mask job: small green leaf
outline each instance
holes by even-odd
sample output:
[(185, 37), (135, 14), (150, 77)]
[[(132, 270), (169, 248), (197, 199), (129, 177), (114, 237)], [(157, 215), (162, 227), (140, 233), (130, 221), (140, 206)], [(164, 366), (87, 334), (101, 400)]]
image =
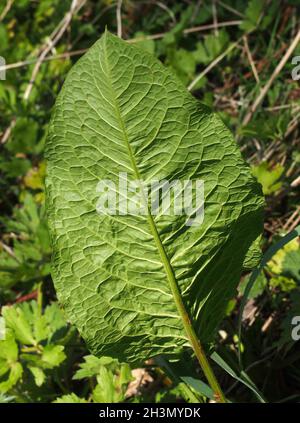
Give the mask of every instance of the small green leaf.
[(196, 67), (196, 61), (192, 52), (188, 51), (184, 49), (176, 49), (173, 53), (169, 60), (169, 62), (173, 69), (176, 73), (183, 83), (186, 83), (192, 79), (195, 73)]
[(26, 345), (36, 345), (36, 341), (33, 334), (32, 329), (29, 322), (26, 318), (24, 311), (21, 307), (10, 306), (6, 306), (2, 308), (2, 313), (5, 319), (6, 324), (14, 333), (16, 339), (22, 343)]
[(35, 383), (38, 387), (42, 386), (45, 381), (46, 376), (42, 369), (38, 367), (28, 366), (29, 371), (30, 370), (34, 377)]
[(245, 14), (246, 17), (239, 27), (242, 29), (248, 31), (255, 29), (257, 25), (262, 12), (264, 7), (264, 1), (262, 0), (250, 0), (246, 9)]
[(80, 368), (75, 374), (73, 378), (74, 380), (78, 380), (95, 376), (99, 373), (101, 367), (104, 366), (113, 366), (115, 367), (118, 363), (118, 361), (110, 357), (104, 357), (98, 358), (92, 355), (89, 355), (84, 357), (85, 362), (80, 364)]
[[(248, 299), (253, 299), (257, 297), (262, 294), (266, 287), (268, 283), (268, 281), (263, 273), (261, 273), (257, 278), (253, 286), (249, 295), (248, 294)], [(244, 293), (247, 287), (250, 277), (248, 274), (243, 280), (239, 286), (239, 293), (244, 296)]]
[(114, 371), (105, 366), (100, 366), (99, 373), (96, 378), (97, 380), (97, 385), (93, 391), (93, 401), (100, 403), (113, 403), (120, 402), (125, 400), (125, 396), (126, 390), (128, 384), (132, 379), (130, 368), (128, 364), (121, 364), (119, 368)]
[(204, 37), (204, 42), (197, 42), (196, 49), (193, 53), (194, 58), (197, 63), (202, 63), (207, 64), (211, 62), (221, 53), (225, 50), (228, 45), (229, 41), (229, 37), (226, 31), (224, 30), (219, 31), (218, 35), (208, 35)]
[(58, 331), (62, 329), (68, 329), (62, 312), (59, 308), (58, 304), (54, 303), (46, 307), (44, 313), (42, 313), (36, 301), (32, 301), (17, 305), (3, 307), (3, 315), (6, 322), (6, 326), (12, 329), (18, 341), (25, 345), (33, 345), (35, 346), (41, 342), (46, 340), (49, 342), (53, 336), (55, 336)]
[(0, 386), (0, 392), (5, 393), (9, 391), (18, 381), (21, 377), (23, 372), (22, 365), (18, 361), (18, 347), (12, 332), (9, 329), (6, 333), (5, 340), (0, 340), (0, 379), (1, 377)]
[(0, 359), (4, 360), (8, 362), (12, 362), (17, 361), (18, 357), (18, 347), (13, 335), (11, 331), (7, 331), (5, 339), (0, 341)]
[(253, 175), (257, 178), (258, 182), (262, 185), (264, 194), (267, 195), (274, 193), (280, 189), (283, 183), (279, 180), (282, 175), (284, 171), (284, 167), (282, 165), (278, 164), (271, 169), (270, 170), (269, 166), (267, 162), (263, 162), (256, 166), (252, 166), (252, 171)]
[(42, 360), (46, 365), (49, 368), (53, 368), (59, 365), (65, 360), (66, 356), (64, 352), (64, 347), (60, 345), (47, 345), (44, 349), (42, 355)]
[(152, 54), (156, 53), (155, 52), (155, 41), (150, 39), (147, 39), (147, 34), (141, 31), (139, 31), (134, 34), (134, 38), (138, 39), (139, 40), (135, 43), (137, 47), (138, 47)]
[(300, 249), (299, 249), (295, 251), (291, 251), (287, 253), (286, 254), (283, 261), (283, 271), (282, 269), (283, 274), (289, 277), (292, 277), (296, 282), (297, 280), (300, 284)]
[(16, 362), (11, 365), (9, 374), (8, 378), (4, 381), (0, 383), (0, 391), (1, 393), (5, 393), (7, 392), (18, 382), (22, 375), (23, 371), (22, 365), (20, 363)]
[(63, 395), (63, 396), (56, 399), (53, 403), (87, 403), (87, 401), (83, 398), (78, 397), (75, 393), (70, 393), (72, 394)]

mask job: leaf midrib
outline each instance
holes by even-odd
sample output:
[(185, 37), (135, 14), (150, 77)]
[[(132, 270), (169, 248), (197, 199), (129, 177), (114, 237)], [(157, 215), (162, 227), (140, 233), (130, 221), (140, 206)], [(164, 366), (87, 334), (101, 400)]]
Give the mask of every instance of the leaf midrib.
[[(145, 197), (143, 189), (141, 189), (143, 199), (148, 212), (147, 214), (147, 218), (154, 241), (158, 249), (160, 256), (167, 278), (169, 285), (177, 310), (182, 321), (183, 326), (188, 338), (193, 344), (190, 331), (194, 332), (190, 319), (182, 299), (181, 292), (176, 279), (174, 272), (167, 254), (161, 240), (155, 223), (152, 215), (150, 211), (147, 199)], [(139, 182), (142, 180), (128, 136), (114, 89), (112, 82), (111, 73), (107, 53), (107, 33), (105, 33), (104, 41), (105, 39), (104, 52), (106, 67), (108, 73), (107, 77), (109, 86), (111, 91), (117, 117), (120, 127), (128, 152), (130, 161), (136, 178)]]

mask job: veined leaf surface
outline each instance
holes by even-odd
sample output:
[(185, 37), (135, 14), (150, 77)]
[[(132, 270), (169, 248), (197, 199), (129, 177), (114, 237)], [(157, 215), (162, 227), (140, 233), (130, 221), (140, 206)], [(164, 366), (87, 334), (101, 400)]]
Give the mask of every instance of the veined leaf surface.
[[(228, 300), (235, 294), (245, 256), (251, 244), (261, 232), (263, 199), (260, 188), (251, 175), (231, 134), (218, 117), (195, 99), (168, 69), (149, 54), (106, 32), (102, 37), (77, 63), (70, 72), (55, 105), (47, 139), (47, 200), (49, 223), (53, 247), (53, 277), (58, 296), (71, 322), (75, 324), (95, 355), (108, 355), (131, 362), (160, 354), (176, 355), (189, 344), (175, 293), (179, 294), (199, 339), (207, 343), (223, 316)], [(185, 215), (153, 215), (149, 212), (144, 215), (100, 215), (95, 211), (98, 198), (97, 185), (102, 179), (116, 181), (121, 172), (126, 172), (129, 179), (149, 182), (153, 180), (203, 180), (205, 185), (204, 219), (201, 225), (187, 226)]]

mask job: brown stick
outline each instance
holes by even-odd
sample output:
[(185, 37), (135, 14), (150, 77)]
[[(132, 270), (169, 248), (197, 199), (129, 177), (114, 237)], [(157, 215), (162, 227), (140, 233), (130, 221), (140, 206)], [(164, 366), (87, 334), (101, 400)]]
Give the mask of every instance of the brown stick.
[(250, 108), (249, 112), (246, 115), (241, 125), (247, 125), (250, 121), (253, 115), (263, 100), (272, 84), (283, 68), (293, 52), (300, 40), (300, 29), (283, 57), (275, 69), (265, 86), (261, 89), (260, 93)]

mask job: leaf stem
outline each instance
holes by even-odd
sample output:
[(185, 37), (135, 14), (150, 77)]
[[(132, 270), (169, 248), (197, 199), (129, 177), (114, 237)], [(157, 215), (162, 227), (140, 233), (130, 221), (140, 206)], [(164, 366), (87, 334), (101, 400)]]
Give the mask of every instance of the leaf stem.
[(214, 393), (214, 395), (216, 402), (225, 403), (227, 402), (224, 394), (217, 380), (213, 370), (207, 358), (203, 348), (196, 334), (188, 316), (186, 312), (186, 318), (189, 323), (185, 325), (185, 319), (183, 319), (186, 332), (190, 340), (191, 345), (207, 380)]
[(225, 397), (207, 358), (203, 348), (197, 336), (189, 316), (182, 298), (181, 293), (174, 274), (173, 269), (168, 258), (167, 254), (161, 241), (155, 224), (152, 216), (149, 212), (148, 219), (152, 232), (163, 262), (167, 275), (168, 280), (176, 306), (182, 320), (183, 325), (192, 347), (201, 367), (208, 382), (214, 393), (215, 398), (217, 402), (225, 403), (227, 402)]

